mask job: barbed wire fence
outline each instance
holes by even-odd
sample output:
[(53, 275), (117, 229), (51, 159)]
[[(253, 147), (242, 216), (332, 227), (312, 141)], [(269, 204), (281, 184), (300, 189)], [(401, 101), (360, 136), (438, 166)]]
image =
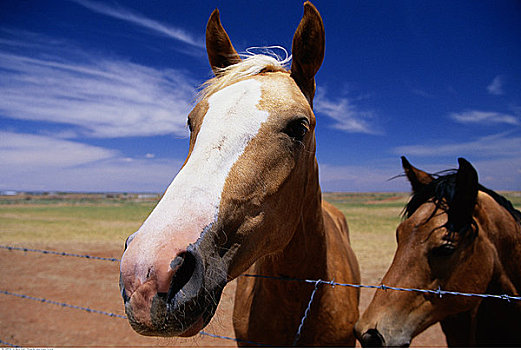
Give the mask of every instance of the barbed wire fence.
[[(23, 294), (10, 292), (6, 290), (0, 290), (0, 294), (17, 297), (23, 299), (35, 301), (45, 303), (62, 307), (74, 309), (84, 311), (91, 313), (98, 314), (110, 317), (122, 319), (127, 319), (127, 316), (109, 312), (94, 309), (51, 300), (44, 298), (35, 297)], [(200, 331), (199, 334), (210, 337), (233, 341), (240, 341), (244, 343), (249, 343), (253, 345), (262, 346), (266, 346), (256, 342), (245, 340), (224, 336), (212, 334), (204, 331)], [(4, 344), (13, 347), (22, 347), (20, 346), (8, 343), (0, 339), (0, 344)]]
[[(300, 279), (282, 276), (268, 276), (249, 274), (243, 274), (242, 277), (272, 279), (291, 282), (297, 282), (314, 284), (314, 288), (311, 295), (306, 309), (303, 315), (293, 342), (293, 347), (297, 344), (304, 324), (309, 314), (314, 298), (315, 294), (320, 286), (325, 285), (354, 288), (364, 288), (408, 292), (433, 294), (441, 298), (446, 295), (466, 297), (489, 298), (500, 299), (508, 302), (521, 301), (521, 296), (472, 293), (442, 290), (440, 287), (434, 290), (415, 288), (407, 288), (383, 285), (371, 285), (344, 283), (324, 280)], [(0, 294), (30, 300), (62, 307), (69, 308), (120, 319), (127, 319), (126, 315), (120, 315), (115, 313), (103, 311), (81, 306), (73, 305), (68, 303), (55, 301), (44, 298), (36, 297), (0, 289)], [(82, 258), (92, 260), (99, 260), (113, 262), (120, 262), (120, 259), (114, 258), (99, 257), (86, 254), (79, 254), (40, 249), (0, 245), (0, 249), (4, 249), (10, 251), (16, 251), (38, 253), (65, 257)], [(224, 336), (201, 331), (200, 335), (232, 341), (251, 344), (257, 346), (271, 346), (268, 344), (263, 344), (247, 340)], [(20, 345), (12, 344), (0, 339), (0, 343), (9, 347), (21, 347)]]

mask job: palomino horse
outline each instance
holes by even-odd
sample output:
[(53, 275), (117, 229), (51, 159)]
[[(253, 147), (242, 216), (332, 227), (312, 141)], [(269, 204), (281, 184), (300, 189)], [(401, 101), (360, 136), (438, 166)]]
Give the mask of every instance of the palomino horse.
[[(312, 110), (316, 74), (323, 60), (325, 40), (323, 23), (317, 9), (309, 2), (304, 4), (304, 14), (293, 38), (291, 71), (284, 69), (283, 63), (270, 56), (257, 55), (241, 60), (220, 22), (218, 10), (213, 11), (207, 26), (206, 43), (209, 60), (216, 77), (207, 82), (198, 103), (187, 118), (191, 133), (188, 158), (156, 207), (137, 232), (128, 237), (120, 268), (120, 286), (130, 324), (139, 334), (161, 336), (194, 336), (212, 319), (225, 284), (238, 277), (234, 316), (234, 324), (237, 338), (269, 345), (291, 345), (315, 286), (303, 282), (253, 278), (240, 275), (246, 272), (269, 276), (359, 282), (359, 267), (350, 246), (347, 224), (343, 215), (331, 205), (322, 201), (315, 155), (315, 117)], [(358, 290), (320, 287), (314, 297), (311, 309), (300, 334), (298, 345), (355, 345), (353, 327), (358, 317)]]
[[(402, 156), (403, 167), (412, 186), (413, 194), (404, 211), (405, 220), (399, 225), (396, 236), (398, 246), (392, 264), (382, 281), (384, 285), (434, 290), (438, 289), (450, 291), (518, 296), (521, 289), (521, 214), (503, 197), (479, 184), (477, 173), (470, 163), (459, 157), (459, 170), (438, 177), (416, 169)], [(366, 346), (402, 346), (410, 344), (411, 339), (431, 325), (440, 321), (449, 346), (476, 346), (521, 345), (521, 302), (487, 298), (446, 295), (439, 297), (433, 294), (385, 290), (378, 290), (369, 306), (355, 327), (358, 339)]]

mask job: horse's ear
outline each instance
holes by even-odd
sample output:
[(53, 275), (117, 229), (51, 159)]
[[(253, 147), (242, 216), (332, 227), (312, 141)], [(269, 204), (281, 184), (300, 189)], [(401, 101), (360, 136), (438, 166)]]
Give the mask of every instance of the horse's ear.
[(469, 225), (472, 221), (472, 217), (477, 198), (479, 186), (478, 181), (478, 175), (475, 169), (468, 161), (463, 158), (458, 158), (459, 168), (456, 177), (456, 182), (454, 198), (449, 208), (448, 215), (449, 223), (453, 225), (453, 229), (457, 232), (461, 230), (465, 225)]
[(401, 157), (402, 162), (402, 166), (409, 181), (412, 187), (413, 192), (416, 193), (420, 192), (423, 188), (435, 179), (429, 174), (412, 166), (406, 158), (405, 155)]
[(215, 74), (217, 74), (220, 68), (225, 68), (230, 65), (240, 62), (241, 60), (230, 40), (228, 35), (224, 29), (221, 23), (218, 9), (215, 9), (212, 13), (208, 21), (206, 31), (206, 44), (207, 52), (210, 64)]
[(312, 107), (313, 98), (315, 93), (315, 81), (314, 77), (323, 62), (325, 47), (325, 33), (322, 19), (317, 9), (308, 0), (304, 5), (304, 15), (294, 35), (292, 45), (292, 58), (291, 75), (305, 96)]

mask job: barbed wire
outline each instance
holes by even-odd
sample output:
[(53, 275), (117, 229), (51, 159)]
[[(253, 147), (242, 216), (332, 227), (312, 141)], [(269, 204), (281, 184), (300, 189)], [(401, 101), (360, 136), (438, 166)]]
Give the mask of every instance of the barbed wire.
[[(49, 304), (66, 308), (70, 308), (98, 314), (111, 317), (123, 319), (128, 319), (127, 316), (109, 312), (93, 309), (88, 307), (84, 307), (67, 303), (61, 302), (56, 301), (45, 298), (36, 297), (18, 293), (11, 292), (6, 290), (0, 290), (0, 294), (17, 297), (22, 299), (36, 301)], [(237, 342), (248, 343), (257, 346), (262, 346), (264, 347), (269, 346), (257, 342), (245, 340), (224, 336), (214, 334), (203, 331), (200, 331), (199, 334), (210, 337), (233, 341)], [(0, 340), (0, 344), (4, 344), (13, 347), (22, 347), (17, 345), (11, 344)]]
[(8, 295), (30, 300), (46, 303), (63, 307), (70, 308), (103, 315), (116, 318), (127, 319), (126, 316), (94, 309), (88, 307), (84, 307), (70, 304), (62, 302), (55, 301), (44, 298), (35, 297), (17, 293), (6, 291), (8, 290), (0, 290), (0, 294)]
[(409, 288), (389, 286), (384, 284), (376, 285), (353, 284), (347, 283), (341, 283), (333, 281), (329, 281), (306, 279), (300, 279), (281, 276), (267, 276), (251, 274), (244, 274), (240, 276), (248, 277), (280, 280), (300, 282), (310, 283), (314, 284), (318, 283), (323, 284), (327, 284), (333, 286), (337, 286), (357, 288), (377, 289), (386, 290), (400, 291), (435, 294), (441, 298), (445, 295), (451, 295), (469, 297), (494, 298), (509, 301), (521, 301), (521, 296), (512, 296), (504, 294), (502, 295), (490, 294), (470, 293), (450, 291), (441, 290), (441, 288), (434, 290), (415, 288)]
[(11, 251), (16, 251), (33, 252), (45, 254), (74, 257), (79, 258), (84, 258), (94, 260), (101, 260), (115, 262), (120, 262), (120, 259), (114, 258), (97, 257), (97, 256), (77, 254), (73, 253), (60, 252), (48, 250), (28, 248), (22, 247), (15, 247), (3, 245), (0, 245), (0, 249), (5, 249)]
[(0, 344), (3, 344), (9, 346), (7, 347), (17, 348), (21, 348), (21, 346), (12, 344), (4, 341), (0, 339)]
[[(389, 286), (383, 284), (377, 285), (370, 285), (343, 283), (332, 281), (293, 278), (285, 276), (268, 276), (252, 274), (243, 274), (244, 277), (268, 279), (297, 282), (311, 283), (315, 286), (299, 326), (293, 342), (294, 347), (300, 338), (303, 326), (310, 312), (312, 303), (319, 287), (324, 284), (334, 286), (388, 290), (435, 294), (440, 298), (446, 295), (451, 295), (469, 297), (494, 298), (504, 300), (509, 302), (514, 301), (521, 301), (521, 296), (470, 293), (449, 291), (444, 291), (439, 287), (435, 290), (422, 289), (418, 288), (408, 288)], [(44, 298), (30, 296), (5, 290), (0, 290), (0, 294), (18, 297), (24, 299), (65, 307), (122, 319), (127, 319), (126, 315), (121, 315), (113, 313), (51, 300)], [(120, 262), (120, 259), (99, 257), (85, 254), (79, 254), (21, 247), (16, 247), (0, 245), (0, 249), (5, 249), (11, 251), (33, 252), (38, 253), (89, 259), (96, 260), (101, 260), (113, 262)], [(201, 330), (200, 334), (205, 336), (266, 347), (267, 345), (251, 341), (213, 334)], [(16, 345), (0, 340), (0, 344), (4, 344), (11, 347), (21, 347)]]
[(320, 285), (320, 280), (318, 280), (315, 285), (315, 287), (312, 293), (306, 309), (300, 323), (292, 345), (295, 346), (300, 338), (301, 334), (302, 328), (306, 319), (307, 318), (311, 308), (312, 303), (314, 299), (316, 292)]
[[(268, 276), (252, 274), (242, 274), (241, 276), (247, 277), (280, 280), (309, 283), (314, 284), (318, 283), (323, 284), (327, 284), (333, 286), (338, 286), (356, 288), (379, 289), (384, 290), (403, 291), (408, 292), (427, 293), (436, 295), (441, 298), (445, 295), (450, 295), (468, 297), (491, 298), (504, 300), (509, 302), (514, 301), (521, 301), (521, 296), (513, 296), (505, 294), (500, 295), (494, 294), (472, 293), (452, 291), (447, 291), (443, 290), (439, 287), (435, 290), (416, 288), (410, 288), (390, 286), (384, 284), (376, 285), (355, 284), (347, 283), (341, 283), (333, 281), (322, 280), (304, 279), (293, 278), (284, 276)], [(0, 245), (0, 249), (6, 249), (10, 251), (16, 251), (33, 252), (45, 254), (51, 254), (59, 256), (68, 256), (80, 258), (103, 260), (114, 262), (120, 262), (120, 259), (114, 258), (106, 258), (89, 255), (85, 255), (70, 253), (38, 249)]]

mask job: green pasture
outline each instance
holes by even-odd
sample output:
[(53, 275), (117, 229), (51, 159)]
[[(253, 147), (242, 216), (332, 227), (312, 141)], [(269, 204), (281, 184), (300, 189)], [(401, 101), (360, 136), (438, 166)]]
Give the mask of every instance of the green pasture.
[[(29, 199), (11, 200), (0, 200), (0, 244), (29, 245), (34, 248), (45, 247), (60, 247), (60, 243), (64, 243), (68, 246), (75, 243), (98, 243), (120, 247), (128, 235), (137, 230), (156, 204), (156, 200), (143, 201), (101, 198), (84, 200), (78, 199), (50, 200), (36, 196)], [(401, 219), (401, 212), (408, 198), (407, 193), (325, 193), (324, 198), (333, 204), (345, 214), (349, 225), (351, 236), (351, 243), (360, 263), (364, 283), (378, 283), (391, 261), (395, 250), (395, 230)], [(521, 192), (516, 192), (503, 193), (517, 208), (521, 208)]]
[(50, 242), (54, 243), (65, 242), (101, 242), (122, 244), (123, 240), (130, 234), (136, 231), (154, 207), (155, 202), (144, 202), (96, 201), (90, 201), (86, 203), (79, 203), (65, 200), (50, 202), (35, 200), (4, 204), (0, 204), (0, 243), (24, 243), (28, 242), (37, 243)]
[(362, 274), (362, 281), (366, 283), (375, 284), (380, 282), (381, 278), (392, 260), (396, 248), (395, 237), (395, 231), (401, 219), (401, 212), (408, 199), (408, 194), (404, 193), (325, 193), (324, 198), (343, 212), (346, 217), (350, 231), (351, 245), (357, 256)]

